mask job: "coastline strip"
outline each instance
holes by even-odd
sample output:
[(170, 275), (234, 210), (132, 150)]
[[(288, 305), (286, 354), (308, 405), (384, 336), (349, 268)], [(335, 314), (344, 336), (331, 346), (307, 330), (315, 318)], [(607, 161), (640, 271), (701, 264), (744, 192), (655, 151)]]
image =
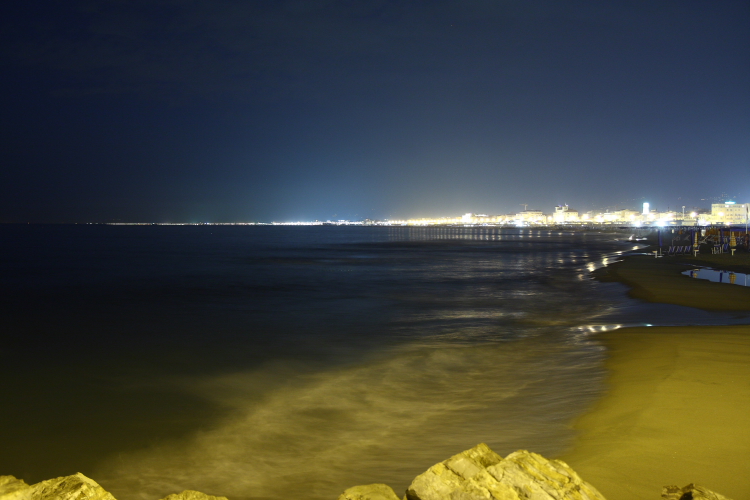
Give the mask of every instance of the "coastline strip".
[(620, 261), (594, 271), (594, 276), (601, 281), (614, 281), (622, 283), (632, 288), (628, 293), (631, 297), (651, 302), (666, 303), (708, 310), (728, 310), (745, 311), (750, 310), (750, 287), (713, 282), (691, 278), (680, 273), (683, 271), (708, 262), (701, 261), (672, 260), (668, 258), (656, 258), (642, 255), (631, 255), (625, 257)]
[[(561, 458), (593, 484), (610, 500), (658, 497), (663, 485), (697, 483), (732, 498), (750, 498), (750, 397), (750, 325), (732, 326), (690, 326), (625, 328), (596, 336), (608, 347), (608, 392), (591, 409), (573, 423), (579, 434), (573, 448)], [(744, 271), (746, 256), (707, 256), (676, 259), (631, 255), (616, 263), (595, 271), (594, 276), (601, 281), (618, 281), (630, 287), (629, 296), (643, 300), (713, 310), (750, 311), (750, 288), (694, 279), (681, 275), (681, 271), (697, 265), (716, 265)]]
[(561, 458), (603, 493), (607, 499), (657, 498), (662, 486), (673, 484), (681, 486), (695, 482), (731, 498), (750, 498), (750, 406), (750, 326), (643, 327), (618, 330), (599, 335), (610, 351), (607, 367), (610, 373), (608, 392), (592, 409), (577, 420), (574, 426), (580, 433), (574, 448)]

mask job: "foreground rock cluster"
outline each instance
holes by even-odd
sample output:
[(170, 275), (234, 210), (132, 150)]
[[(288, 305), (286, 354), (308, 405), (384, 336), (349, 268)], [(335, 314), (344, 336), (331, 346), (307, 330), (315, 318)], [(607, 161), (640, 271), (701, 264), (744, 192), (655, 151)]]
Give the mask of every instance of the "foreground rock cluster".
[[(592, 485), (582, 480), (565, 462), (546, 459), (540, 455), (523, 450), (512, 453), (504, 459), (483, 443), (431, 467), (424, 473), (416, 477), (407, 490), (405, 500), (471, 500), (475, 499), (518, 500), (526, 499), (543, 500), (606, 500)], [(399, 500), (394, 491), (384, 485), (359, 486), (346, 490), (338, 500)], [(390, 495), (383, 493), (384, 486), (390, 491)], [(373, 488), (373, 495), (368, 493), (368, 488)]]
[[(503, 459), (483, 443), (433, 466), (424, 473), (416, 477), (406, 491), (404, 500), (605, 500), (604, 496), (590, 484), (583, 480), (564, 462), (557, 460), (548, 460), (540, 455), (523, 450), (514, 452)], [(373, 484), (348, 488), (337, 500), (401, 500), (391, 488), (383, 484)], [(663, 500), (730, 500), (725, 497), (699, 486), (691, 485), (682, 488), (670, 486), (663, 488), (662, 495)]]
[[(515, 452), (503, 458), (482, 443), (433, 466), (415, 478), (405, 493), (403, 500), (606, 500), (592, 485), (582, 480), (564, 461), (548, 460), (540, 455), (523, 450)], [(0, 476), (0, 500), (116, 500), (113, 496), (93, 480), (81, 474), (77, 474), (53, 479), (30, 485), (12, 476)], [(338, 500), (401, 500), (390, 487), (384, 484), (372, 484), (348, 488)], [(691, 484), (682, 488), (675, 486), (663, 487), (662, 500), (730, 500), (725, 497), (702, 487)], [(227, 500), (226, 497), (218, 497), (187, 489), (181, 493), (170, 495), (161, 500)]]

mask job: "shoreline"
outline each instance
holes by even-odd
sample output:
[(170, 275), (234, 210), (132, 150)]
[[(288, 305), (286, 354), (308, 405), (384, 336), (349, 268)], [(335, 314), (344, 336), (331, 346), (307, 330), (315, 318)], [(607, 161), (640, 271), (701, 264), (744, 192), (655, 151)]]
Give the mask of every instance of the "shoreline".
[(691, 307), (711, 311), (750, 311), (750, 287), (711, 282), (682, 275), (680, 272), (698, 267), (714, 267), (737, 272), (750, 273), (750, 254), (742, 254), (734, 256), (737, 263), (728, 262), (728, 254), (697, 257), (685, 256), (654, 258), (646, 255), (625, 255), (619, 261), (597, 269), (592, 273), (597, 280), (605, 282), (619, 282), (629, 287), (628, 296), (649, 302), (670, 304)]
[[(608, 376), (606, 394), (572, 424), (578, 435), (572, 448), (560, 457), (610, 500), (623, 500), (635, 498), (658, 498), (663, 486), (696, 483), (734, 499), (750, 497), (750, 412), (750, 325), (730, 326), (683, 326), (626, 328), (599, 334), (595, 337), (606, 345), (609, 355), (606, 365)], [(630, 255), (618, 262), (595, 271), (594, 276), (601, 281), (617, 281), (630, 287), (629, 296), (643, 300), (720, 311), (750, 311), (750, 288), (693, 279), (682, 275), (679, 271), (698, 266), (713, 266), (725, 268), (728, 255), (664, 258)], [(732, 270), (741, 272), (745, 264), (737, 258)]]

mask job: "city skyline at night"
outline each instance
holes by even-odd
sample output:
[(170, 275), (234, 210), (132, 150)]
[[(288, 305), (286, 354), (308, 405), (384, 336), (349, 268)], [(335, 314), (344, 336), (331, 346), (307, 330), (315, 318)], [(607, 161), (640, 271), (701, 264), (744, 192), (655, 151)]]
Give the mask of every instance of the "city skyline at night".
[(750, 163), (750, 6), (745, 2), (600, 2), (496, 1), (410, 3), (382, 1), (177, 2), (87, 2), (15, 4), (3, 16), (2, 138), (0, 186), (0, 222), (247, 221), (444, 217), (471, 212), (513, 213), (523, 204), (539, 208), (568, 203), (581, 211), (632, 208), (647, 200), (664, 210), (686, 206), (708, 208), (712, 202), (749, 196), (737, 188)]

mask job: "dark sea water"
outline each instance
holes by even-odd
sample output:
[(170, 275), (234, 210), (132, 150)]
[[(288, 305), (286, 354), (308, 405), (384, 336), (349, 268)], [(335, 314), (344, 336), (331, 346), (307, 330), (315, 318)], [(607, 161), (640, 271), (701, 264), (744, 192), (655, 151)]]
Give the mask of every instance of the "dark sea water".
[(603, 392), (605, 350), (591, 333), (629, 324), (715, 322), (715, 318), (677, 308), (642, 306), (626, 298), (622, 285), (593, 282), (588, 272), (634, 247), (625, 234), (484, 228), (167, 226), (2, 226), (2, 342), (0, 346), (0, 474), (12, 474), (31, 482), (80, 471), (94, 478), (119, 499), (156, 499), (184, 489), (195, 489), (233, 499), (335, 498), (348, 486), (382, 481), (402, 492), (413, 477), (436, 462), (483, 441), (502, 454), (523, 448), (554, 457), (566, 449), (574, 436), (569, 424)]

